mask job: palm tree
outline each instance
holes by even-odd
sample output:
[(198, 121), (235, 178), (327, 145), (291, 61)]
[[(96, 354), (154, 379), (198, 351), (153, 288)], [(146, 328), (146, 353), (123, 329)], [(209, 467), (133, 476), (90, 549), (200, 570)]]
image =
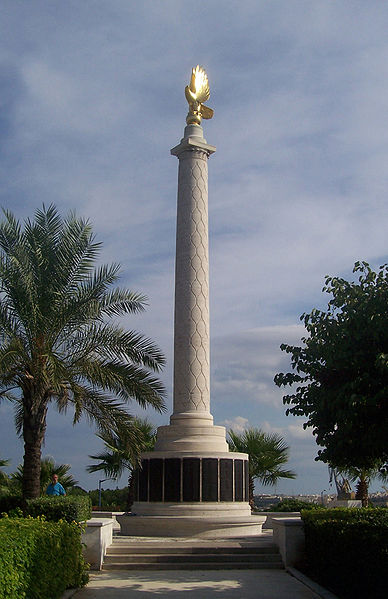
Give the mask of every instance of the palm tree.
[(0, 459), (0, 496), (4, 495), (9, 493), (10, 483), (10, 477), (1, 469), (4, 467), (9, 465), (9, 460), (5, 459)]
[(249, 502), (253, 510), (254, 506), (254, 480), (257, 479), (264, 485), (275, 485), (280, 478), (285, 478), (292, 479), (296, 477), (295, 473), (289, 470), (285, 470), (281, 467), (288, 462), (289, 456), (289, 447), (285, 445), (283, 438), (279, 435), (275, 433), (266, 433), (260, 429), (256, 428), (248, 428), (240, 434), (231, 430), (228, 431), (228, 443), (231, 451), (243, 453), (247, 453), (249, 457)]
[(89, 457), (95, 460), (100, 460), (100, 463), (87, 466), (87, 471), (91, 473), (101, 471), (107, 476), (117, 479), (122, 475), (125, 470), (129, 470), (128, 483), (128, 492), (127, 509), (129, 510), (133, 502), (134, 469), (140, 465), (140, 453), (153, 450), (156, 440), (156, 431), (152, 424), (145, 419), (138, 418), (134, 418), (130, 426), (126, 431), (122, 431), (120, 435), (110, 432), (104, 433), (97, 435), (104, 443), (106, 450), (96, 455), (89, 455)]
[(388, 478), (387, 473), (380, 468), (380, 463), (373, 468), (360, 468), (354, 467), (341, 470), (340, 468), (339, 472), (348, 476), (351, 481), (356, 483), (356, 488), (355, 499), (362, 501), (362, 507), (368, 507), (369, 503), (369, 486), (374, 477), (386, 482)]
[(40, 495), (41, 447), (45, 437), (47, 411), (52, 402), (61, 413), (71, 405), (74, 409), (74, 424), (78, 422), (83, 414), (103, 432), (125, 428), (132, 420), (126, 409), (126, 403), (134, 400), (144, 407), (151, 406), (161, 412), (164, 408), (164, 386), (149, 371), (159, 372), (164, 364), (164, 357), (153, 342), (134, 331), (127, 331), (111, 319), (143, 311), (146, 303), (146, 297), (121, 288), (110, 288), (118, 279), (119, 265), (94, 267), (102, 244), (95, 242), (90, 223), (71, 214), (64, 220), (53, 205), (36, 211), (33, 221), (27, 220), (23, 228), (10, 212), (4, 211), (5, 219), (0, 225), (0, 395), (14, 402), (18, 431), (24, 438), (23, 497), (29, 499)]
[[(72, 467), (68, 464), (56, 464), (54, 459), (49, 456), (41, 459), (40, 482), (40, 495), (44, 495), (48, 485), (50, 484), (53, 474), (57, 474), (59, 478), (59, 481), (63, 486), (67, 492), (78, 484), (78, 481), (68, 472)], [(12, 485), (15, 490), (21, 490), (22, 488), (24, 467), (20, 464), (15, 472), (11, 476)]]

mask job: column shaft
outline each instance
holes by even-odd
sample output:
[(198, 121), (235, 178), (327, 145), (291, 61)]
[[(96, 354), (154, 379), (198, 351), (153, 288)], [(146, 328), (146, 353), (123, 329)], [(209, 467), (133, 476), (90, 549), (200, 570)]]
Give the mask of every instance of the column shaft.
[(207, 151), (200, 149), (189, 148), (179, 154), (178, 200), (177, 215), (175, 293), (174, 352), (174, 417), (181, 413), (200, 412), (210, 413), (209, 298), (208, 263), (208, 190)]

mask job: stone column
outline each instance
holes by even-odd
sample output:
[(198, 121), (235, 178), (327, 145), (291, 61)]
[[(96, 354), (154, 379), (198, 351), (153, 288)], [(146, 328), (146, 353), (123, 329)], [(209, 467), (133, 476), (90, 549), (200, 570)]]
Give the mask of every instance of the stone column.
[(184, 424), (186, 420), (202, 420), (207, 423), (212, 420), (210, 413), (210, 357), (209, 334), (208, 203), (208, 173), (207, 162), (209, 155), (215, 151), (214, 147), (208, 145), (201, 135), (202, 127), (195, 125), (186, 127), (185, 134), (189, 136), (193, 129), (196, 135), (185, 137), (179, 145), (171, 151), (179, 160), (176, 244), (175, 292), (174, 345), (174, 401), (171, 422)]
[[(158, 525), (165, 536), (198, 533), (201, 527), (211, 532), (221, 527), (223, 534), (258, 534), (257, 523), (252, 527), (251, 512), (248, 500), (249, 479), (248, 455), (229, 452), (225, 428), (214, 425), (210, 409), (209, 302), (208, 217), (208, 179), (207, 160), (216, 149), (205, 141), (201, 125), (190, 124), (185, 127), (183, 140), (170, 152), (179, 159), (176, 247), (174, 346), (174, 383), (173, 410), (169, 425), (158, 427), (155, 451), (142, 453), (142, 466), (136, 477), (133, 511), (140, 518), (130, 519), (131, 535), (143, 516), (145, 527), (155, 536)], [(247, 533), (246, 527), (253, 532)]]
[(208, 174), (207, 161), (209, 156), (215, 152), (215, 147), (206, 143), (201, 125), (187, 125), (181, 143), (170, 151), (179, 159), (176, 245), (175, 293), (174, 344), (174, 380), (173, 413), (168, 427), (159, 427), (156, 450), (190, 450), (201, 449), (228, 451), (224, 427), (213, 427), (213, 418), (210, 412), (209, 274), (208, 239)]

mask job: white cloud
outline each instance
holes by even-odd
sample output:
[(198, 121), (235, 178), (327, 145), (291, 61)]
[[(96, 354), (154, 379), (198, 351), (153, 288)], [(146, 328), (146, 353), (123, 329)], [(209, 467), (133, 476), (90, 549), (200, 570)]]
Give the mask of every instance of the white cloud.
[(246, 418), (240, 416), (236, 416), (234, 419), (230, 420), (226, 420), (220, 423), (223, 427), (224, 425), (226, 429), (230, 429), (237, 433), (242, 433), (244, 430), (248, 428), (249, 424), (249, 420)]

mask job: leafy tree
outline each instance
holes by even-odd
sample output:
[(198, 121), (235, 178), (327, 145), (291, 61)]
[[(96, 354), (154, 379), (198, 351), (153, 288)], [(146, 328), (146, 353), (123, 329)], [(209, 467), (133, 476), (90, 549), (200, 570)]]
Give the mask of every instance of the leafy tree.
[(87, 471), (91, 473), (101, 471), (107, 476), (117, 479), (122, 475), (125, 470), (129, 471), (128, 484), (128, 496), (127, 507), (129, 510), (133, 502), (133, 482), (134, 484), (133, 472), (136, 467), (140, 465), (140, 455), (142, 452), (153, 451), (156, 440), (156, 431), (152, 424), (145, 419), (138, 418), (134, 418), (130, 426), (129, 426), (118, 435), (113, 432), (108, 432), (97, 435), (104, 443), (106, 450), (96, 455), (90, 455), (89, 457), (95, 460), (100, 460), (100, 463), (87, 466)]
[(289, 448), (285, 443), (282, 437), (275, 433), (268, 434), (257, 428), (248, 428), (240, 434), (230, 430), (228, 432), (228, 443), (231, 451), (243, 453), (247, 453), (249, 457), (249, 502), (253, 510), (254, 507), (254, 480), (257, 479), (264, 485), (275, 485), (281, 477), (291, 479), (295, 478), (296, 474), (289, 470), (284, 470), (282, 467), (288, 462), (289, 456)]
[(67, 490), (66, 488), (66, 494), (72, 496), (84, 496), (88, 495), (88, 491), (87, 491), (78, 485), (77, 484)]
[(8, 494), (10, 486), (10, 477), (1, 469), (4, 467), (9, 465), (9, 460), (4, 459), (0, 459), (0, 495)]
[(54, 206), (36, 211), (34, 221), (26, 220), (23, 228), (10, 212), (5, 212), (5, 219), (0, 225), (0, 395), (13, 401), (15, 406), (17, 429), (24, 439), (23, 494), (25, 498), (38, 497), (40, 489), (41, 447), (45, 437), (47, 410), (52, 402), (61, 413), (71, 405), (74, 409), (74, 424), (84, 415), (103, 432), (124, 428), (132, 421), (125, 405), (133, 399), (143, 407), (151, 406), (160, 411), (164, 409), (162, 383), (149, 372), (159, 372), (164, 364), (164, 357), (151, 341), (135, 331), (128, 331), (114, 322), (112, 318), (143, 311), (146, 301), (145, 297), (125, 289), (111, 287), (118, 279), (119, 265), (95, 267), (101, 244), (95, 241), (90, 224), (72, 214), (63, 220)]
[[(68, 464), (56, 464), (54, 459), (49, 456), (41, 459), (40, 482), (40, 494), (44, 496), (47, 487), (51, 482), (53, 474), (57, 474), (59, 478), (59, 481), (63, 486), (67, 492), (78, 484), (78, 481), (68, 472), (72, 467)], [(24, 468), (22, 463), (11, 476), (12, 485), (15, 491), (22, 491)]]
[(307, 417), (304, 427), (311, 427), (317, 443), (321, 448), (316, 459), (341, 469), (356, 468), (368, 471), (379, 467), (387, 460), (388, 412), (388, 265), (381, 266), (378, 273), (373, 272), (366, 262), (357, 262), (352, 272), (359, 273), (357, 282), (350, 281), (337, 277), (327, 277), (323, 291), (331, 295), (326, 311), (315, 310), (301, 316), (307, 332), (301, 347), (282, 344), (281, 349), (291, 355), (292, 372), (276, 374), (275, 383), (279, 386), (298, 385), (293, 393), (283, 396), (283, 403), (288, 405), (287, 414)]
[(128, 487), (111, 489), (101, 489), (101, 506), (99, 506), (100, 494), (99, 489), (92, 490), (88, 492), (90, 498), (93, 506), (97, 506), (103, 510), (116, 511), (124, 511), (126, 508), (128, 500)]

